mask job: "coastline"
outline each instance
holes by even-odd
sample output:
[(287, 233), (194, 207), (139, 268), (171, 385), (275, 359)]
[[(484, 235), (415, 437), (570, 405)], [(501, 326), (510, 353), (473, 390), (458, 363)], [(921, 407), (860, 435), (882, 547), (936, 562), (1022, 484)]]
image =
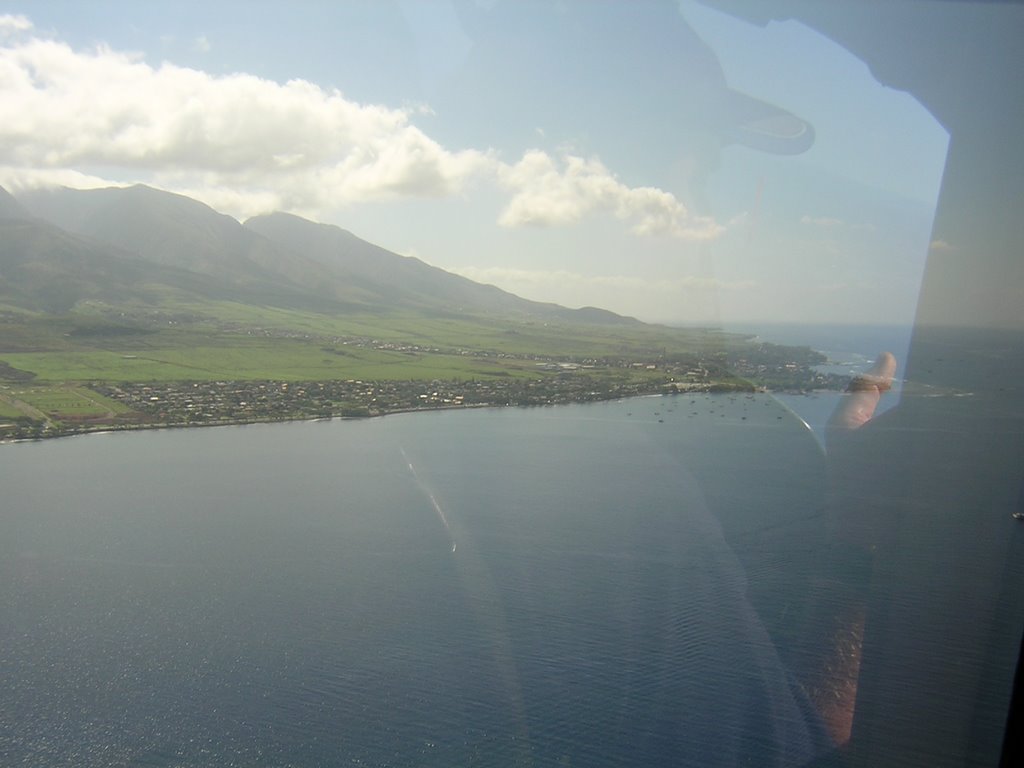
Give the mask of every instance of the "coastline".
[(607, 396), (560, 400), (556, 402), (432, 404), (414, 407), (398, 407), (358, 415), (324, 414), (268, 416), (252, 416), (204, 421), (156, 422), (76, 424), (68, 428), (49, 429), (35, 436), (0, 438), (0, 446), (80, 436), (98, 435), (140, 431), (194, 429), (299, 422), (334, 421), (360, 421), (402, 414), (476, 409), (539, 408), (598, 402), (610, 402), (638, 398), (685, 396), (690, 394), (727, 395), (738, 392), (768, 394), (787, 398), (810, 397), (820, 394), (837, 394), (837, 389), (798, 390), (727, 386), (711, 384), (669, 390), (612, 394)]
[(844, 389), (848, 378), (818, 369), (829, 358), (809, 347), (787, 347), (766, 343), (726, 356), (656, 356), (639, 361), (631, 359), (601, 366), (567, 361), (539, 364), (538, 375), (460, 379), (338, 379), (316, 380), (254, 379), (143, 381), (58, 381), (24, 385), (3, 399), (19, 413), (0, 425), (0, 444), (88, 434), (133, 430), (224, 426), (340, 418), (359, 419), (400, 413), (486, 407), (541, 406), (615, 400), (646, 395), (702, 393), (769, 392), (792, 394)]
[(85, 435), (95, 435), (163, 429), (199, 429), (207, 427), (236, 427), (260, 424), (282, 424), (290, 422), (339, 421), (361, 421), (405, 414), (428, 413), (443, 411), (464, 411), (474, 409), (551, 408), (589, 402), (603, 402), (629, 399), (635, 397), (657, 397), (693, 394), (726, 394), (738, 391), (767, 391), (754, 388), (723, 387), (713, 384), (683, 389), (675, 387), (671, 390), (620, 393), (576, 399), (561, 399), (556, 401), (432, 403), (423, 406), (388, 409), (360, 415), (334, 415), (312, 414), (308, 415), (258, 416), (201, 421), (165, 422), (153, 422), (76, 424), (70, 427), (50, 429), (34, 436), (0, 438), (0, 445), (11, 444)]

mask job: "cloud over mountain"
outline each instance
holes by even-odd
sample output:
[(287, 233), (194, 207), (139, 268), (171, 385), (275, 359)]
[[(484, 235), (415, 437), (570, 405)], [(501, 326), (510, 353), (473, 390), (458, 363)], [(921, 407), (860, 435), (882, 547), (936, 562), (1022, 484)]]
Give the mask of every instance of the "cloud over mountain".
[(499, 217), (503, 226), (576, 224), (588, 215), (611, 215), (639, 234), (704, 239), (715, 237), (722, 229), (713, 220), (692, 217), (674, 196), (656, 188), (624, 186), (599, 160), (569, 156), (556, 160), (538, 149), (511, 163), (488, 148), (447, 148), (416, 126), (418, 110), (355, 102), (339, 91), (298, 79), (282, 83), (242, 73), (219, 76), (166, 62), (154, 67), (138, 55), (100, 46), (84, 51), (34, 33), (28, 18), (3, 15), (0, 28), (0, 183), (12, 188), (53, 184), (90, 188), (119, 181), (140, 181), (187, 194), (239, 217), (280, 209), (314, 215), (346, 204), (402, 198), (432, 198), (466, 194), (471, 183), (495, 184), (512, 195)]
[(291, 207), (317, 207), (328, 194), (333, 201), (365, 200), (396, 195), (449, 195), (486, 161), (486, 154), (473, 150), (450, 152), (411, 125), (409, 111), (356, 103), (335, 92), (298, 79), (281, 84), (242, 73), (219, 77), (166, 63), (155, 68), (131, 55), (102, 47), (82, 53), (61, 42), (35, 38), (0, 49), (0, 77), (5, 115), (0, 126), (0, 161), (40, 181), (61, 170), (110, 167), (148, 172), (175, 185), (187, 184), (247, 190), (260, 206), (260, 193), (272, 187)]

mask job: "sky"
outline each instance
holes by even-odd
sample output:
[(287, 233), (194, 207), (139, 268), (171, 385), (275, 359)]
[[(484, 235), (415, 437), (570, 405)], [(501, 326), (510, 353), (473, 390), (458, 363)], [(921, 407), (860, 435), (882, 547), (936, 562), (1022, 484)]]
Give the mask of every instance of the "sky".
[(911, 95), (879, 84), (862, 62), (836, 44), (793, 20), (757, 26), (691, 0), (647, 2), (464, 0), (374, 0), (339, 2), (76, 2), (0, 0), (0, 185), (16, 194), (20, 188), (57, 184), (84, 188), (141, 183), (192, 196), (240, 220), (279, 209), (342, 227), (383, 247), (532, 299), (602, 307), (653, 322), (731, 326), (769, 322), (905, 324), (911, 321), (931, 239), (931, 225), (949, 139), (945, 129)]

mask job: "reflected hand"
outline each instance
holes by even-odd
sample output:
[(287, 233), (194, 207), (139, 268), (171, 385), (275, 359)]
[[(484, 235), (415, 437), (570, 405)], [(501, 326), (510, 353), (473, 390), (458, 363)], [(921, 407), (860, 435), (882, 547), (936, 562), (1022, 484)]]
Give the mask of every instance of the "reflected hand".
[(896, 359), (890, 352), (883, 352), (878, 357), (873, 367), (866, 372), (853, 378), (848, 387), (846, 395), (842, 399), (830, 419), (827, 427), (829, 431), (858, 429), (873, 417), (883, 392), (890, 390), (897, 365)]
[[(861, 652), (866, 614), (863, 584), (843, 584), (842, 579), (828, 578), (821, 605), (829, 612), (835, 611), (823, 625), (830, 628), (819, 641), (825, 654), (823, 666), (809, 682), (808, 692), (834, 742), (844, 746), (850, 739), (857, 693)], [(852, 472), (859, 482), (864, 480), (863, 465), (849, 456), (845, 450), (834, 450), (837, 446), (844, 447), (842, 437), (860, 428), (873, 418), (882, 395), (891, 388), (897, 365), (896, 359), (890, 352), (882, 352), (869, 370), (853, 378), (827, 424), (826, 434), (830, 449), (830, 460), (833, 465), (832, 480)], [(869, 552), (871, 535), (863, 530), (863, 520), (846, 517), (836, 522), (835, 542), (844, 544), (833, 555), (840, 556), (845, 551), (847, 559), (854, 561), (860, 558), (855, 552)]]

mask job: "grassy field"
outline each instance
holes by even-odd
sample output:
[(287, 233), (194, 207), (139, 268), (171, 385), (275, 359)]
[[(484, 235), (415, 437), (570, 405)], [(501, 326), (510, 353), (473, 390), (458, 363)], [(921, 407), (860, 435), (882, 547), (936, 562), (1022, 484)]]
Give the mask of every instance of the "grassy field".
[(443, 381), (508, 381), (565, 374), (552, 363), (584, 363), (589, 380), (620, 384), (655, 379), (664, 373), (648, 370), (647, 363), (675, 355), (702, 355), (738, 344), (739, 339), (722, 334), (635, 324), (590, 325), (519, 318), (468, 317), (457, 314), (404, 312), (331, 315), (225, 302), (113, 307), (92, 302), (65, 316), (0, 313), (0, 384), (8, 396), (20, 400), (26, 413), (0, 401), (0, 418), (45, 415), (51, 424), (114, 423), (129, 409), (93, 390), (122, 384), (167, 385), (183, 382), (317, 382), (357, 380), (374, 382)]
[(639, 325), (593, 326), (411, 314), (331, 316), (222, 302), (208, 305), (177, 305), (157, 311), (141, 308), (113, 316), (94, 306), (82, 314), (12, 323), (0, 328), (0, 361), (41, 383), (245, 379), (322, 380), (344, 378), (389, 379), (452, 379), (524, 374), (534, 367), (523, 362), (534, 356), (550, 359), (621, 357), (642, 360), (653, 356), (723, 348), (735, 341), (718, 334)]
[(35, 386), (30, 388), (12, 389), (8, 394), (48, 414), (59, 414), (65, 417), (75, 418), (101, 416), (126, 412), (126, 408), (120, 404), (82, 387), (57, 387)]
[(290, 381), (307, 381), (342, 379), (423, 380), (481, 378), (523, 374), (535, 367), (515, 360), (502, 361), (465, 355), (431, 354), (339, 346), (327, 347), (306, 340), (230, 338), (199, 344), (177, 344), (173, 346), (123, 346), (117, 351), (93, 347), (62, 351), (0, 354), (0, 359), (16, 369), (36, 374), (33, 383), (183, 381), (272, 379)]
[(0, 420), (4, 420), (17, 418), (23, 415), (22, 412), (0, 399)]

